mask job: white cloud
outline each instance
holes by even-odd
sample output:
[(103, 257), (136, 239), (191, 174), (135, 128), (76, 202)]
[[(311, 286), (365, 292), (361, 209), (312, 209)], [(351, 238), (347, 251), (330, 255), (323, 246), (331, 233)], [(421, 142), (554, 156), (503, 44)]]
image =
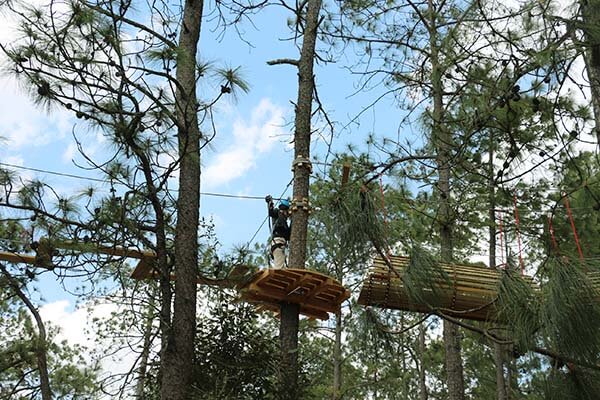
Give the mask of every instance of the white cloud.
[(262, 99), (258, 105), (252, 111), (250, 121), (239, 119), (233, 123), (233, 142), (223, 151), (217, 153), (203, 172), (203, 184), (209, 187), (215, 187), (226, 183), (242, 176), (248, 171), (254, 167), (260, 154), (268, 153), (278, 141), (279, 137), (285, 134), (283, 128), (284, 122), (284, 109), (274, 104), (268, 99)]
[(91, 319), (95, 317), (100, 318), (108, 317), (113, 312), (117, 310), (117, 306), (110, 304), (102, 304), (91, 306), (86, 305), (79, 307), (72, 311), (69, 311), (70, 303), (67, 299), (46, 304), (40, 308), (40, 314), (45, 322), (49, 322), (54, 326), (59, 328), (59, 332), (54, 340), (58, 343), (65, 340), (72, 345), (79, 345), (91, 348), (96, 347), (96, 335), (89, 328)]
[(49, 115), (32, 103), (22, 89), (18, 88), (17, 82), (12, 78), (2, 78), (0, 82), (0, 90), (3, 94), (0, 98), (0, 137), (5, 138), (8, 150), (16, 150), (31, 146), (43, 146), (57, 140), (62, 140), (71, 129), (71, 115), (66, 111), (59, 109), (53, 109)]
[(64, 163), (68, 163), (72, 161), (73, 160), (75, 156), (77, 151), (77, 147), (75, 143), (70, 143), (67, 147), (65, 151), (63, 152), (62, 159)]

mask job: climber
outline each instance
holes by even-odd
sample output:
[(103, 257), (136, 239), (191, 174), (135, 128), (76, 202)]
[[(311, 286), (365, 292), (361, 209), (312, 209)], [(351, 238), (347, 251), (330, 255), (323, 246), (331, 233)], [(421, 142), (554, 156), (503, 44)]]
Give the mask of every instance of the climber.
[(269, 195), (264, 198), (268, 205), (268, 212), (272, 222), (271, 258), (273, 259), (273, 269), (283, 269), (286, 265), (286, 254), (285, 250), (290, 237), (291, 228), (288, 223), (289, 211), (289, 201), (285, 199), (281, 199), (277, 208), (275, 208), (272, 196)]

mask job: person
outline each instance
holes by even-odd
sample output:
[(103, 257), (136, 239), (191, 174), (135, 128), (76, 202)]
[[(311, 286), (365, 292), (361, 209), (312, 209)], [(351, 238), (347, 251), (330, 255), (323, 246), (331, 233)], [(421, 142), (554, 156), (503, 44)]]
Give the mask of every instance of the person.
[(273, 199), (269, 194), (265, 199), (268, 205), (268, 212), (272, 222), (271, 258), (273, 259), (273, 269), (283, 269), (286, 265), (286, 250), (287, 244), (290, 238), (291, 229), (288, 223), (289, 213), (289, 201), (285, 199), (281, 199), (277, 209), (274, 205)]

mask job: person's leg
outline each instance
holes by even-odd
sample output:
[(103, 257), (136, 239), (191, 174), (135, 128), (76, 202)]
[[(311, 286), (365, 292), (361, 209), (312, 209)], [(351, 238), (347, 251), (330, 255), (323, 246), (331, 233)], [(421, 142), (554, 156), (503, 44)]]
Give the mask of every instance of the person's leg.
[(285, 247), (286, 241), (282, 238), (277, 237), (272, 240), (271, 252), (273, 259), (273, 269), (283, 269), (285, 266)]

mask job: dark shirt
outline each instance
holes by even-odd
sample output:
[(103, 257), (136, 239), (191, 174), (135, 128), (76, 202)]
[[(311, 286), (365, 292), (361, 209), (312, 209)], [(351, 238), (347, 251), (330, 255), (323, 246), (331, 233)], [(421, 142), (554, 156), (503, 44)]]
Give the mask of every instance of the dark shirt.
[(280, 212), (280, 210), (270, 206), (269, 211), (269, 216), (271, 217), (273, 228), (272, 226), (272, 231), (273, 237), (279, 237), (283, 238), (287, 241), (289, 241), (291, 229), (287, 221), (287, 217)]

